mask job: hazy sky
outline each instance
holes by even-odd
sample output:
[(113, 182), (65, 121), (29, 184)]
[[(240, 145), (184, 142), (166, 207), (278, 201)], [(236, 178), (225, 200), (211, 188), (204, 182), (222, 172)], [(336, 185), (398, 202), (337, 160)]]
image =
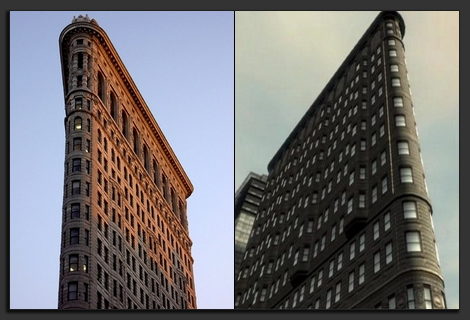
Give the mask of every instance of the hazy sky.
[[(235, 17), (235, 190), (239, 187), (249, 172), (267, 173), (267, 165), (279, 148), (376, 17), (380, 11), (291, 12), (236, 12)], [(434, 223), (445, 287), (448, 308), (459, 308), (459, 12), (411, 12), (400, 12), (405, 22), (406, 29), (404, 37), (405, 53), (427, 183), (434, 212)]]
[(75, 16), (88, 14), (105, 30), (193, 185), (195, 190), (188, 200), (187, 208), (190, 237), (193, 241), (194, 275), (197, 305), (201, 309), (233, 309), (233, 249), (234, 91), (234, 12), (198, 12), (54, 11), (10, 12), (10, 234), (9, 260), (10, 309), (56, 309), (58, 304), (58, 291), (65, 142), (64, 121), (65, 113), (59, 49), (59, 35)]

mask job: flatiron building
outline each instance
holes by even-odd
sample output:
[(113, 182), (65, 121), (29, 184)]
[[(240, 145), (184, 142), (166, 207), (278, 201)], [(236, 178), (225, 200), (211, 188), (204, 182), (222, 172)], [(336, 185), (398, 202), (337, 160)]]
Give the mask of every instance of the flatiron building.
[(64, 111), (65, 155), (58, 302), (58, 309), (193, 309), (197, 307), (193, 272), (192, 243), (189, 233), (187, 215), (187, 199), (193, 191), (193, 186), (106, 33), (94, 19), (80, 15), (64, 28), (59, 37), (59, 45), (64, 95)]
[[(235, 276), (235, 309), (446, 309), (444, 282), (440, 267), (432, 219), (433, 211), (426, 184), (405, 59), (405, 22), (397, 12), (381, 12), (366, 31), (267, 165), (268, 173), (266, 184), (238, 272)], [(328, 42), (323, 47), (328, 51)]]

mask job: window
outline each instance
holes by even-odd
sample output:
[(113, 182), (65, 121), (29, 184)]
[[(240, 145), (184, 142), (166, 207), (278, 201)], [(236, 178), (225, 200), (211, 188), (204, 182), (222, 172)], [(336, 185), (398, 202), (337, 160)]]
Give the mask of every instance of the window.
[(415, 201), (405, 201), (404, 203), (403, 201), (403, 206), (404, 218), (407, 219), (412, 219), (417, 218), (417, 206)]
[(317, 283), (317, 288), (321, 286), (322, 282), (323, 274), (323, 270), (320, 270), (318, 274)]
[(382, 180), (382, 194), (385, 194), (387, 192), (388, 188), (387, 176), (385, 176)]
[(359, 208), (365, 208), (365, 193), (360, 193), (359, 196)]
[(77, 300), (78, 298), (78, 282), (69, 282), (68, 285), (68, 300)]
[(72, 161), (72, 172), (80, 172), (81, 170), (81, 159), (79, 158), (74, 158)]
[(413, 181), (412, 168), (408, 167), (403, 167), (405, 168), (400, 168), (400, 179), (402, 183), (413, 183)]
[(359, 252), (360, 252), (364, 251), (365, 247), (365, 233), (364, 233), (360, 235), (359, 240)]
[(397, 78), (395, 77), (391, 79), (391, 83), (392, 87), (401, 87), (401, 82), (400, 78)]
[(432, 304), (431, 294), (431, 290), (429, 286), (425, 285), (424, 288), (424, 295), (425, 309), (433, 309)]
[(395, 309), (396, 307), (396, 303), (395, 296), (393, 295), (389, 297), (388, 298), (388, 308), (391, 309)]
[(366, 168), (365, 166), (361, 166), (359, 170), (359, 180), (365, 180), (366, 176)]
[(335, 303), (339, 301), (340, 300), (341, 286), (341, 282), (339, 282), (336, 284), (335, 293)]
[[(81, 109), (82, 107), (82, 98), (75, 98), (75, 109)], [(80, 118), (80, 122), (81, 124), (81, 120)], [(77, 119), (76, 117), (75, 120)]]
[(371, 173), (373, 176), (376, 172), (377, 168), (377, 160), (374, 159), (372, 162), (371, 167)]
[(415, 309), (415, 301), (414, 292), (414, 288), (412, 286), (407, 288), (407, 295), (408, 309)]
[(408, 155), (410, 154), (409, 149), (409, 145), (407, 141), (400, 141), (397, 143), (398, 147), (398, 154), (401, 155)]
[(79, 180), (75, 180), (73, 181), (72, 182), (72, 195), (75, 195), (80, 194), (80, 182)]
[(333, 275), (334, 271), (334, 260), (331, 260), (329, 264), (329, 271), (328, 276), (330, 279)]
[(380, 271), (380, 251), (379, 251), (374, 254), (374, 273), (378, 273), (376, 272)]
[(391, 64), (390, 67), (390, 71), (393, 72), (399, 72), (399, 68), (397, 64)]
[(386, 264), (388, 264), (393, 261), (393, 254), (392, 256), (393, 249), (392, 242), (390, 242), (386, 244), (385, 250), (386, 260)]
[(389, 39), (388, 42), (389, 47), (390, 46), (394, 46), (396, 43), (394, 39)]
[(353, 197), (351, 197), (348, 201), (348, 207), (347, 212), (348, 214), (352, 212), (353, 208)]
[(70, 243), (71, 245), (75, 244), (79, 244), (79, 228), (71, 228), (70, 231)]
[(405, 233), (407, 249), (407, 252), (421, 252), (421, 248), (420, 235), (418, 231), (410, 231)]
[(394, 97), (393, 99), (393, 103), (394, 107), (402, 107), (404, 106), (404, 102), (402, 97)]
[(389, 57), (397, 57), (397, 51), (395, 49), (391, 49), (390, 51), (389, 49)]
[(377, 200), (377, 186), (375, 185), (372, 189), (372, 200), (371, 198), (372, 203), (375, 203)]
[(74, 138), (73, 141), (73, 151), (78, 151), (82, 149), (82, 138)]
[(349, 259), (350, 261), (354, 259), (355, 255), (355, 241), (353, 241), (350, 245), (350, 255)]
[(343, 252), (339, 253), (339, 254), (337, 258), (337, 271), (338, 271), (342, 268), (343, 256)]
[(348, 292), (352, 292), (354, 288), (354, 271), (353, 271), (349, 273), (348, 282)]
[(385, 126), (386, 125), (382, 124), (379, 129), (379, 136), (382, 137), (384, 136), (385, 132)]
[(365, 263), (362, 263), (359, 267), (359, 279), (358, 281), (359, 285), (363, 283), (364, 283), (365, 279)]
[(69, 271), (72, 272), (77, 271), (78, 269), (78, 254), (71, 254), (73, 255), (69, 255)]
[(387, 212), (384, 216), (384, 231), (385, 231), (389, 230), (391, 225), (390, 218), (390, 212)]
[(74, 122), (74, 130), (82, 130), (82, 118), (80, 117), (75, 117)]
[(329, 309), (331, 305), (331, 301), (332, 291), (331, 289), (328, 289), (326, 296), (326, 309)]
[(75, 204), (71, 204), (71, 219), (80, 218), (80, 204), (78, 203), (73, 203)]
[(379, 229), (379, 225), (380, 227), (379, 221), (376, 221), (373, 225), (373, 240), (377, 240), (378, 239), (380, 234)]
[(395, 118), (395, 123), (396, 127), (406, 127), (406, 125), (405, 116), (403, 115), (396, 115)]

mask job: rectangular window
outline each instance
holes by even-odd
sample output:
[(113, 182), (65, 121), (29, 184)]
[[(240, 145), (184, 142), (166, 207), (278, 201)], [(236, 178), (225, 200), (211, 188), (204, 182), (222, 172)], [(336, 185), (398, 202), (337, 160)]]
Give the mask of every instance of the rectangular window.
[(413, 181), (412, 168), (408, 167), (404, 167), (406, 168), (400, 168), (400, 178), (402, 183), (413, 183)]
[(398, 154), (401, 155), (409, 155), (409, 145), (407, 141), (400, 141), (397, 143), (398, 147)]
[(376, 221), (373, 225), (373, 240), (377, 240), (378, 239), (380, 234), (379, 229), (379, 225), (380, 227), (379, 221)]
[(73, 300), (77, 300), (78, 298), (78, 282), (69, 282), (68, 285), (68, 299), (69, 301)]
[(81, 159), (79, 158), (74, 158), (72, 161), (72, 172), (80, 172), (81, 170)]
[(393, 72), (399, 72), (399, 68), (397, 64), (391, 64), (390, 67), (390, 71)]
[(390, 309), (394, 309), (396, 308), (396, 304), (395, 297), (393, 294), (392, 296), (388, 297), (388, 308)]
[(359, 196), (359, 208), (365, 208), (365, 193), (360, 193)]
[(72, 272), (77, 271), (78, 269), (78, 254), (71, 254), (73, 255), (69, 255), (69, 271)]
[(394, 107), (403, 107), (404, 105), (403, 98), (401, 97), (394, 97), (393, 99), (393, 103)]
[(364, 251), (365, 247), (365, 233), (362, 233), (359, 238), (359, 252), (360, 252)]
[(354, 259), (355, 255), (355, 241), (353, 241), (350, 245), (350, 255), (349, 260), (352, 261)]
[(348, 284), (348, 292), (352, 292), (354, 288), (354, 271), (349, 273)]
[(384, 216), (384, 231), (385, 231), (389, 230), (391, 225), (390, 216), (390, 212), (387, 212)]
[(415, 309), (415, 302), (414, 291), (413, 287), (408, 287), (407, 290), (407, 295), (408, 309)]
[(363, 283), (364, 283), (365, 279), (365, 263), (362, 263), (359, 267), (359, 279), (358, 281), (359, 285)]
[(396, 115), (395, 118), (395, 123), (396, 127), (406, 127), (406, 125), (405, 116), (403, 115)]
[(406, 219), (410, 219), (417, 218), (417, 209), (416, 202), (414, 201), (404, 201), (402, 205), (403, 206), (404, 218)]
[(339, 253), (339, 254), (337, 258), (337, 271), (338, 271), (342, 268), (343, 258), (343, 252)]
[(73, 151), (78, 151), (82, 149), (82, 138), (74, 138), (73, 141)]
[(374, 273), (378, 273), (376, 272), (380, 271), (380, 251), (374, 254)]
[(71, 228), (70, 231), (70, 243), (71, 245), (75, 244), (79, 244), (79, 228)]
[(386, 260), (386, 264), (388, 264), (393, 261), (393, 249), (392, 242), (388, 242), (390, 243), (387, 243), (385, 248)]
[(395, 78), (397, 77), (391, 79), (391, 83), (392, 87), (401, 87), (401, 82), (400, 78)]
[(424, 286), (424, 295), (425, 309), (433, 309), (432, 302), (431, 294), (431, 290), (429, 286)]
[(391, 49), (390, 51), (389, 49), (389, 57), (397, 57), (397, 51), (395, 49)]
[(387, 176), (385, 176), (382, 180), (382, 194), (385, 194), (387, 192), (388, 188)]
[(332, 291), (331, 289), (328, 289), (326, 296), (326, 309), (329, 309), (331, 305)]
[(80, 204), (78, 203), (73, 203), (75, 204), (71, 204), (71, 219), (80, 218)]
[(421, 252), (421, 247), (420, 236), (419, 232), (415, 231), (410, 231), (405, 233), (407, 249), (407, 252)]
[(348, 214), (352, 212), (353, 208), (353, 197), (351, 197), (348, 201), (348, 207), (347, 212)]
[(377, 200), (377, 186), (374, 186), (372, 189), (372, 195), (371, 199), (372, 203), (375, 203)]
[(341, 282), (339, 282), (336, 284), (335, 293), (335, 303), (339, 301), (340, 300), (341, 286)]

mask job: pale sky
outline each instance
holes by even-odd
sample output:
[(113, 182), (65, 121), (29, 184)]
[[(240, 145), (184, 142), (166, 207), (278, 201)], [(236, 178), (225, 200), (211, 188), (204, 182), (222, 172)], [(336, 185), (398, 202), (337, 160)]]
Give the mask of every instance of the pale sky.
[(58, 309), (59, 266), (65, 145), (64, 116), (64, 98), (59, 50), (59, 35), (75, 16), (86, 14), (97, 21), (109, 37), (194, 187), (194, 191), (187, 201), (187, 211), (194, 264), (194, 279), (198, 309), (233, 309), (233, 234), (234, 102), (234, 12), (94, 11), (13, 11), (9, 15), (10, 39), (9, 63), (10, 87), (10, 141), (9, 286), (9, 309)]
[[(235, 189), (236, 191), (250, 171), (267, 175), (267, 165), (279, 148), (376, 17), (380, 11), (324, 11), (254, 12), (244, 11), (235, 13)], [(405, 53), (427, 184), (433, 208), (433, 215), (448, 308), (459, 308), (459, 12), (399, 11), (405, 22), (406, 29), (404, 37)]]

